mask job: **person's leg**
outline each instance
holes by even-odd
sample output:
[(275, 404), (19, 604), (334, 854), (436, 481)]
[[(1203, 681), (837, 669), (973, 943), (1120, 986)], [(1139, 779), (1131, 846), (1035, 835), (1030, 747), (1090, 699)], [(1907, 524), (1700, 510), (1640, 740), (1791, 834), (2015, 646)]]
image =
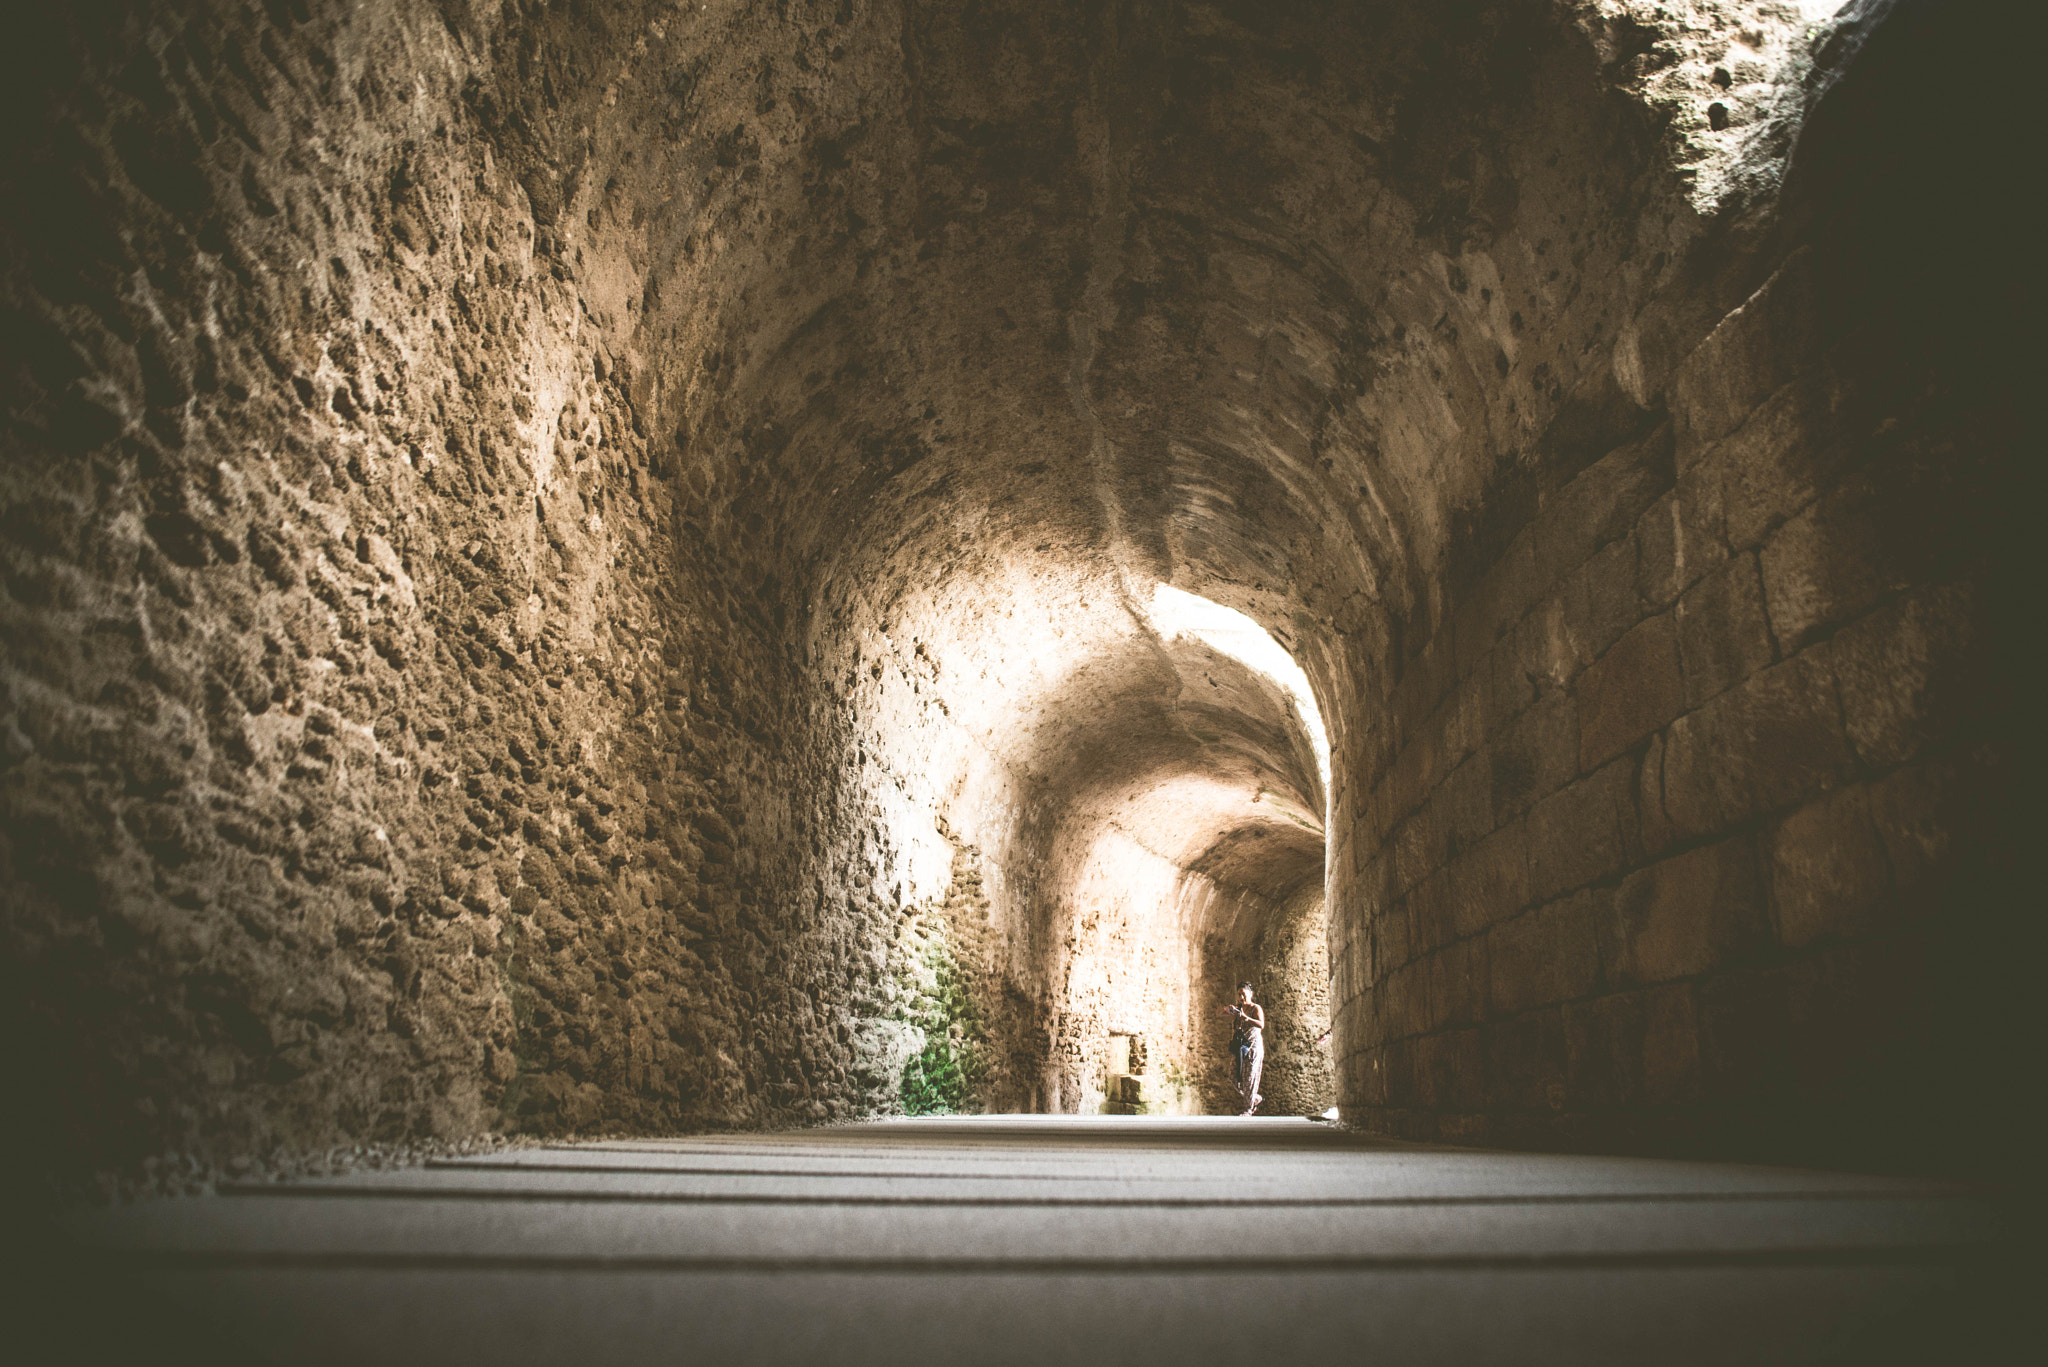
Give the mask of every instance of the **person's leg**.
[(1233, 1047), (1234, 1065), (1234, 1079), (1240, 1102), (1240, 1114), (1250, 1107), (1254, 1084), (1250, 1076), (1251, 1052), (1249, 1044), (1240, 1042)]
[(1251, 1047), (1248, 1071), (1249, 1076), (1244, 1090), (1246, 1098), (1246, 1113), (1252, 1113), (1263, 1098), (1259, 1090), (1263, 1070), (1264, 1052), (1263, 1039), (1255, 1038)]

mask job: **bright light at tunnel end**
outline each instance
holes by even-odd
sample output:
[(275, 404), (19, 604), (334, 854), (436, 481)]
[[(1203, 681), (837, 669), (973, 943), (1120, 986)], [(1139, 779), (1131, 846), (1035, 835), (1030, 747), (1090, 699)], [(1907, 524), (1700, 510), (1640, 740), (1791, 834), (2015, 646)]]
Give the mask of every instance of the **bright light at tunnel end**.
[(1326, 802), (1330, 787), (1330, 756), (1326, 731), (1306, 674), (1289, 653), (1249, 616), (1223, 605), (1163, 583), (1156, 584), (1148, 611), (1152, 628), (1164, 640), (1190, 636), (1277, 682), (1287, 693), (1312, 741)]

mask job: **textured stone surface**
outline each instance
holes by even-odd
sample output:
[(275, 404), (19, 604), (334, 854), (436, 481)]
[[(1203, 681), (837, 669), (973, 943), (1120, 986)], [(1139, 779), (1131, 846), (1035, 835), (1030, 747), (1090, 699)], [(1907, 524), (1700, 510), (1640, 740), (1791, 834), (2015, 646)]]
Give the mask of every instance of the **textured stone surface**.
[[(1857, 1131), (1885, 1067), (1936, 1047), (1862, 1029), (1888, 991), (1952, 1051), (1995, 1026), (1961, 966), (1983, 946), (2016, 963), (1997, 894), (2012, 857), (2003, 791), (2017, 763), (2015, 389), (1992, 336), (2017, 297), (1970, 274), (1994, 259), (1942, 205), (1988, 185), (1947, 151), (1995, 82), (1957, 80), (1961, 20), (1865, 0), (1824, 24), (1777, 4), (969, 5), (80, 3), (39, 8), (17, 34), (4, 190), (5, 433), (0, 435), (0, 847), (10, 1059), (40, 1163), (77, 1171), (405, 1140), (791, 1123), (908, 1108), (1099, 1108), (1119, 1037), (1198, 1100), (1213, 1092), (1216, 983), (1259, 976), (1288, 1033), (1335, 1025), (1333, 1078), (1350, 1120), (1426, 1137), (1804, 1152)], [(1308, 672), (1330, 746), (1283, 687), (1162, 608), (1164, 584), (1247, 613)], [(1289, 1033), (1287, 1085), (1311, 1109), (1321, 1067)], [(1909, 59), (1931, 115), (1887, 102)]]

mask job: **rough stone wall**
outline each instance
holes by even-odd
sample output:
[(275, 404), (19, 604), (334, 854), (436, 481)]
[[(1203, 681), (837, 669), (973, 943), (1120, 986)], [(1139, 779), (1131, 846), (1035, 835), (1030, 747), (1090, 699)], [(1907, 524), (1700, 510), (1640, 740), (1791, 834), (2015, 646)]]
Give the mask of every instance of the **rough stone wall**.
[(214, 1159), (362, 1137), (757, 1122), (857, 1104), (852, 1038), (847, 983), (883, 970), (855, 947), (881, 938), (867, 902), (834, 919), (797, 894), (807, 823), (838, 815), (792, 716), (785, 641), (729, 589), (675, 500), (675, 460), (648, 368), (629, 342), (638, 286), (599, 208), (569, 212), (589, 160), (552, 141), (573, 119), (531, 65), (547, 16), (372, 7), (349, 14), (285, 3), (163, 13), (117, 6), (53, 13), (31, 89), (48, 93), (7, 165), (9, 397), (5, 479), (5, 997), (23, 1110), (49, 1119), (39, 1159), (69, 1170), (128, 1165), (168, 1147)]
[[(2007, 304), (1946, 252), (1953, 219), (1914, 206), (1930, 191), (1980, 203), (1985, 190), (1941, 163), (1942, 134), (1902, 129), (1869, 104), (1887, 72), (1956, 55), (1957, 31), (1909, 21), (1806, 130), (1816, 184), (1794, 175), (1779, 236), (1649, 311), (1616, 347), (1615, 386), (1567, 436), (1585, 467), (1546, 488), (1500, 491), (1470, 519), (1469, 572), (1448, 566), (1442, 622), (1409, 657), (1387, 701), (1401, 742), (1379, 767), (1337, 864), (1337, 958), (1346, 1118), (1411, 1137), (1901, 1163), (1955, 1162), (1957, 1107), (2002, 1108), (1980, 1041), (2013, 1032), (2011, 973), (1975, 957), (2023, 958), (2034, 934), (2015, 921), (2019, 671), (2007, 631), (2018, 552), (2018, 430), (2008, 365), (1993, 339), (2010, 327)], [(1682, 340), (1704, 304), (1733, 290), (1741, 301)]]
[(1322, 888), (1310, 885), (1291, 897), (1261, 931), (1248, 977), (1262, 985), (1269, 1020), (1268, 1049), (1262, 1092), (1267, 1099), (1261, 1113), (1277, 1115), (1319, 1115), (1336, 1103), (1330, 1043), (1317, 1040), (1329, 1026), (1329, 968), (1325, 902)]
[[(1226, 905), (1235, 912), (1243, 899), (1141, 847), (1125, 833), (1112, 833), (1090, 852), (1089, 866), (1060, 885), (1058, 900), (1040, 911), (1065, 934), (1051, 961), (1055, 980), (1048, 1093), (1059, 1111), (1092, 1115), (1103, 1111), (1112, 1033), (1142, 1037), (1152, 1073), (1178, 1083), (1199, 1074), (1201, 1061), (1195, 1056), (1197, 1019), (1206, 1005), (1195, 996), (1196, 981), (1190, 971), (1201, 924)], [(1176, 1110), (1190, 1099), (1182, 1086), (1170, 1086)]]

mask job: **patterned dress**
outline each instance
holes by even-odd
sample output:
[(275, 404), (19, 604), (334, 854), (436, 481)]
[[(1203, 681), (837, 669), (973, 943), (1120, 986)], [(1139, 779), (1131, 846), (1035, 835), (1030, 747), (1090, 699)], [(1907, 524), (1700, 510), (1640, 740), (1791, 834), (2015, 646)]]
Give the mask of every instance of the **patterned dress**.
[(1235, 1064), (1236, 1083), (1242, 1106), (1241, 1114), (1248, 1115), (1252, 1113), (1261, 1098), (1258, 1090), (1262, 1072), (1265, 1053), (1262, 1030), (1240, 1016), (1232, 1042)]

